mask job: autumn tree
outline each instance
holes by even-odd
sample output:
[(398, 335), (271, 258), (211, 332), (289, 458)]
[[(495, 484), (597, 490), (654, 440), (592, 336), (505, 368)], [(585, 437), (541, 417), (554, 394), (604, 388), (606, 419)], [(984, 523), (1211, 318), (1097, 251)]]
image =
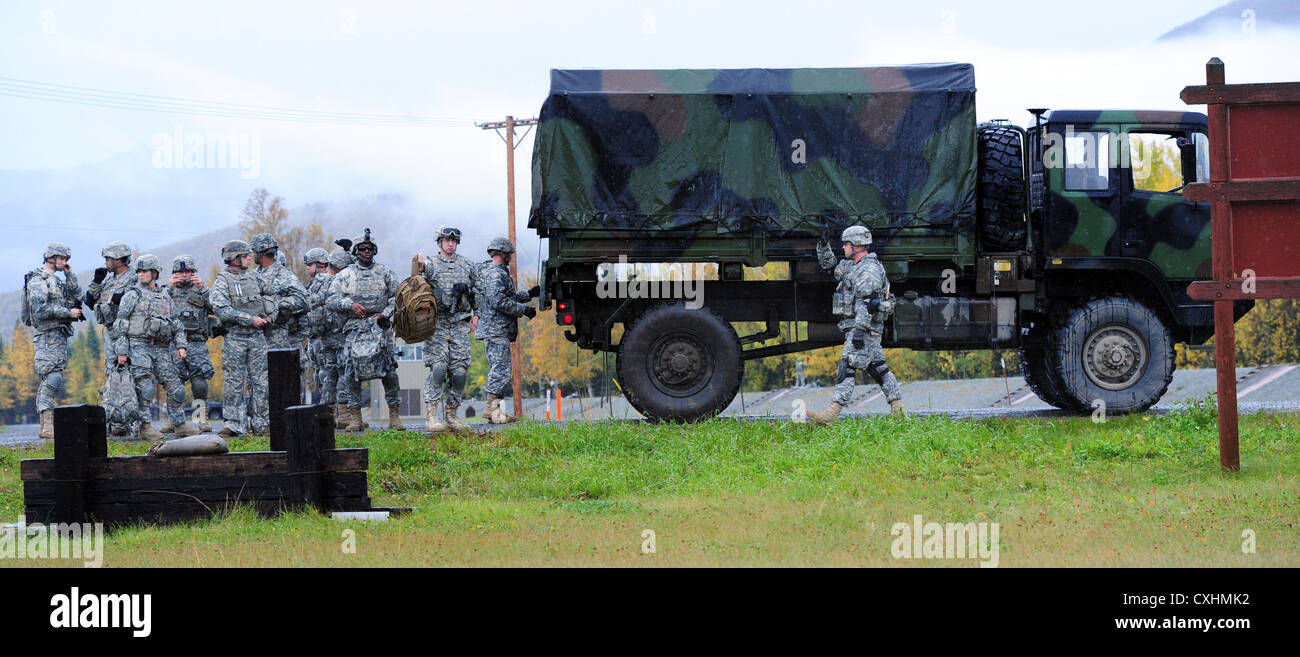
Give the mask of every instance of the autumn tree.
[(38, 382), (35, 370), (33, 337), (20, 322), (16, 321), (3, 363), (0, 363), (0, 379), (4, 380), (0, 387), (0, 407), (12, 411), (15, 415), (35, 413), (35, 399)]
[(258, 188), (251, 193), (242, 212), (239, 227), (247, 241), (255, 234), (266, 232), (274, 236), (286, 260), (286, 266), (301, 280), (307, 279), (306, 266), (302, 261), (302, 257), (308, 249), (318, 246), (324, 248), (333, 243), (333, 238), (326, 236), (318, 218), (313, 218), (310, 224), (303, 226), (290, 226), (289, 212), (282, 198), (277, 196), (268, 200), (269, 194), (265, 188)]

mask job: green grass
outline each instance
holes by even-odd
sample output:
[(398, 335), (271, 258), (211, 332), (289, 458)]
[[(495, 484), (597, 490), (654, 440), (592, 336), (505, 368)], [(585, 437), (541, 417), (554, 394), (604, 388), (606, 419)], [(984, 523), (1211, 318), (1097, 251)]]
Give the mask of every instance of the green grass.
[[(445, 436), (431, 441), (416, 433), (381, 431), (363, 437), (339, 435), (339, 447), (370, 447), (370, 493), (377, 506), (414, 506), (413, 513), (384, 523), (341, 523), (314, 513), (295, 513), (268, 521), (240, 508), (210, 521), (180, 526), (128, 528), (108, 536), (105, 563), (110, 566), (275, 565), (373, 566), (420, 565), (778, 565), (973, 566), (973, 560), (895, 560), (890, 556), (891, 526), (920, 514), (929, 522), (999, 522), (1001, 566), (1300, 566), (1296, 508), (1300, 501), (1300, 415), (1245, 415), (1241, 421), (1242, 472), (1232, 474), (1219, 469), (1213, 405), (1199, 402), (1167, 416), (1126, 416), (1098, 425), (1085, 418), (951, 420), (943, 417), (855, 419), (826, 428), (780, 422), (712, 421), (696, 425), (571, 424), (562, 429), (527, 422), (485, 437)], [(0, 519), (15, 519), (22, 511), (19, 459), (51, 456), (51, 447), (36, 450), (0, 449)], [(1248, 528), (1257, 534), (1257, 553), (1243, 555), (1241, 534)], [(143, 453), (145, 445), (113, 442), (111, 454)], [(234, 450), (266, 449), (265, 438), (233, 442)], [(656, 532), (656, 553), (641, 553), (645, 528)], [(347, 528), (355, 531), (356, 553), (343, 552)]]

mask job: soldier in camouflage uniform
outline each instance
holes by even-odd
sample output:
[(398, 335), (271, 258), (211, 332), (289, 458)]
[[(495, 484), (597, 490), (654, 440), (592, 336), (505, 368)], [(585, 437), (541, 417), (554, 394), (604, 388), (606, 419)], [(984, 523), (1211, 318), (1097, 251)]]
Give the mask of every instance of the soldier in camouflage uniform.
[(167, 397), (165, 412), (178, 437), (193, 436), (199, 432), (187, 424), (184, 410), (185, 388), (176, 370), (175, 357), (184, 360), (187, 355), (185, 329), (178, 316), (173, 314), (171, 295), (157, 284), (161, 267), (156, 255), (146, 254), (140, 257), (137, 266), (138, 285), (128, 290), (122, 298), (114, 326), (119, 337), (110, 345), (119, 365), (129, 365), (135, 382), (137, 400), (141, 413), (135, 437), (145, 440), (162, 440), (164, 435), (151, 426), (147, 410), (157, 383), (164, 387)]
[[(278, 252), (278, 243), (270, 233), (259, 233), (251, 238), (249, 245), (259, 266), (255, 273), (261, 285), (264, 295), (276, 303), (272, 326), (267, 329), (267, 349), (293, 348), (302, 350), (299, 318), (308, 311), (306, 290), (294, 274), (277, 260)], [(305, 365), (305, 361), (301, 361), (299, 365)]]
[[(344, 429), (349, 422), (348, 402), (350, 398), (350, 390), (344, 375), (346, 354), (343, 329), (346, 319), (346, 315), (330, 308), (322, 302), (322, 314), (327, 325), (332, 327), (327, 335), (322, 336), (321, 343), (322, 357), (328, 367), (327, 381), (333, 384), (336, 407), (336, 429)], [(330, 252), (328, 273), (332, 276), (336, 276), (355, 261), (346, 248)], [(324, 299), (328, 301), (329, 285), (323, 291)], [(363, 429), (369, 426), (363, 422)]]
[(507, 267), (514, 252), (514, 245), (505, 237), (497, 237), (490, 242), (487, 249), (491, 260), (481, 263), (479, 269), (480, 321), (475, 337), (484, 341), (489, 367), (485, 389), (489, 401), (482, 415), (491, 423), (507, 423), (516, 420), (501, 409), (501, 401), (505, 393), (511, 389), (512, 380), (511, 343), (517, 339), (518, 326), (517, 321), (521, 315), (532, 319), (537, 313), (537, 309), (524, 303), (540, 295), (540, 286), (535, 286), (528, 291), (516, 290)]
[[(105, 267), (96, 269), (92, 282), (88, 287), (85, 296), (85, 305), (93, 309), (98, 323), (106, 327), (105, 346), (121, 337), (114, 328), (118, 307), (125, 292), (138, 283), (136, 271), (130, 264), (132, 249), (125, 242), (113, 241), (103, 248), (101, 254), (105, 260)], [(124, 395), (126, 391), (108, 391), (106, 381), (105, 388), (101, 393), (106, 413), (110, 418), (123, 415), (113, 400)], [(130, 428), (124, 424), (110, 420), (108, 428), (113, 436), (127, 436)], [(109, 349), (105, 348), (105, 372), (108, 376), (118, 366)]]
[[(209, 294), (209, 302), (227, 332), (222, 349), (222, 361), (224, 380), (224, 394), (223, 413), (226, 425), (218, 434), (229, 437), (269, 428), (269, 416), (265, 326), (270, 325), (276, 303), (263, 296), (258, 277), (250, 270), (252, 253), (248, 243), (233, 239), (224, 245), (221, 256), (228, 267), (215, 280)], [(250, 401), (253, 409), (253, 418), (247, 417)]]
[[(353, 353), (357, 350), (383, 353), (386, 360), (377, 378), (382, 380), (389, 413), (389, 428), (401, 430), (405, 428), (400, 419), (400, 393), (391, 323), (395, 309), (395, 296), (398, 283), (396, 275), (387, 267), (375, 261), (378, 249), (367, 228), (364, 235), (353, 240), (351, 248), (356, 261), (332, 279), (326, 307), (331, 310), (344, 313), (346, 317), (344, 351), (350, 353), (345, 360), (344, 379), (348, 388), (348, 409), (349, 423), (344, 430), (350, 432), (362, 431), (365, 426), (362, 419), (359, 368)], [(378, 324), (380, 344), (359, 344), (376, 333), (370, 330), (372, 324)]]
[(336, 423), (344, 409), (338, 409), (336, 393), (338, 373), (337, 358), (342, 339), (341, 333), (342, 321), (335, 321), (339, 314), (325, 309), (325, 303), (334, 273), (330, 271), (329, 254), (325, 249), (317, 247), (308, 250), (303, 259), (311, 280), (307, 288), (309, 309), (303, 323), (308, 339), (307, 353), (312, 366), (316, 388), (320, 395), (319, 403), (336, 405)]
[[(438, 305), (437, 321), (434, 335), (424, 342), (424, 364), (430, 370), (425, 382), (423, 397), (426, 407), (426, 432), (433, 433), (448, 430), (459, 431), (466, 428), (456, 417), (461, 403), (470, 361), (470, 335), (477, 327), (479, 319), (475, 310), (477, 306), (474, 292), (477, 286), (477, 267), (465, 257), (456, 253), (462, 233), (457, 227), (441, 226), (438, 231), (439, 254), (426, 258), (417, 253), (418, 267), (431, 285)], [(439, 407), (444, 398), (445, 387), (445, 425), (440, 418)]]
[[(43, 267), (28, 274), (24, 288), (24, 321), (34, 328), (35, 369), (40, 382), (37, 394), (36, 405), (40, 418), (39, 438), (50, 439), (54, 438), (52, 410), (55, 405), (63, 383), (63, 372), (67, 363), (67, 344), (72, 333), (71, 322), (84, 319), (80, 305), (81, 290), (77, 278), (68, 265), (71, 255), (69, 246), (59, 243), (50, 243), (45, 250)], [(64, 278), (61, 282), (56, 274), (60, 271), (64, 272)]]
[[(211, 362), (207, 342), (210, 338), (224, 335), (224, 330), (219, 327), (214, 334), (209, 317), (212, 308), (208, 301), (209, 291), (197, 273), (195, 259), (188, 255), (180, 255), (173, 260), (172, 273), (167, 289), (171, 297), (173, 314), (179, 318), (185, 329), (187, 357), (177, 360), (176, 367), (181, 380), (189, 383), (194, 401), (194, 420), (201, 432), (211, 432), (212, 428), (208, 420), (208, 381), (215, 377), (215, 370)], [(171, 420), (159, 430), (166, 433), (172, 429)]]
[(892, 311), (893, 304), (884, 267), (868, 249), (871, 242), (871, 232), (863, 226), (850, 226), (841, 233), (845, 260), (837, 260), (826, 242), (819, 242), (817, 249), (819, 263), (823, 269), (832, 270), (839, 283), (833, 298), (833, 314), (842, 317), (838, 327), (847, 335), (837, 372), (835, 393), (827, 410), (808, 414), (817, 424), (828, 424), (836, 419), (850, 400), (855, 381), (855, 370), (862, 370), (872, 377), (882, 389), (894, 415), (904, 414), (900, 388), (895, 376), (888, 368), (881, 345), (884, 321)]

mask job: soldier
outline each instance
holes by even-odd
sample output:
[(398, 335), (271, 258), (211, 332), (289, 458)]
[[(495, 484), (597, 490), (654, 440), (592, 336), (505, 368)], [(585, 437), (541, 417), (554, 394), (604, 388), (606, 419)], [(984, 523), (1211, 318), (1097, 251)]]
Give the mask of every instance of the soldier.
[[(278, 243), (270, 233), (258, 233), (251, 238), (249, 245), (256, 256), (255, 260), (259, 266), (255, 274), (260, 282), (263, 294), (275, 304), (272, 326), (267, 329), (267, 349), (295, 348), (302, 351), (301, 332), (298, 326), (300, 316), (306, 313), (308, 309), (306, 290), (294, 274), (277, 260), (278, 252)], [(305, 361), (301, 361), (299, 365), (305, 365)]]
[[(336, 327), (331, 320), (339, 314), (324, 309), (333, 273), (329, 269), (329, 254), (325, 249), (317, 247), (308, 250), (303, 259), (312, 282), (306, 287), (309, 308), (303, 323), (308, 339), (307, 354), (312, 365), (316, 387), (320, 395), (320, 404), (336, 404), (337, 370), (337, 352), (341, 339), (341, 321)], [(329, 340), (335, 345), (327, 354), (324, 345), (325, 340)], [(340, 410), (336, 408), (336, 420)]]
[[(349, 424), (348, 402), (350, 398), (349, 386), (344, 375), (346, 354), (343, 327), (346, 320), (346, 315), (330, 308), (322, 301), (322, 315), (327, 326), (331, 327), (328, 333), (322, 336), (320, 344), (323, 361), (327, 364), (322, 385), (333, 387), (336, 404), (336, 429), (343, 429)], [(330, 253), (328, 274), (335, 276), (355, 262), (346, 249), (350, 248), (350, 240), (339, 240), (348, 243), (348, 247)], [(324, 299), (328, 301), (329, 287), (327, 284), (322, 292)], [(369, 426), (363, 422), (363, 429)]]
[(165, 412), (178, 437), (193, 436), (199, 432), (187, 424), (184, 411), (185, 388), (177, 372), (172, 350), (183, 361), (187, 356), (185, 329), (178, 316), (173, 314), (170, 294), (157, 284), (161, 267), (157, 257), (150, 254), (143, 254), (136, 265), (138, 285), (127, 290), (122, 298), (114, 325), (119, 337), (112, 343), (112, 351), (119, 365), (129, 365), (135, 382), (136, 396), (141, 413), (136, 433), (137, 438), (151, 441), (164, 439), (163, 434), (152, 427), (147, 412), (149, 401), (154, 396), (155, 382), (163, 386), (167, 396)]
[(819, 263), (823, 269), (832, 270), (839, 283), (833, 297), (833, 314), (842, 317), (838, 327), (847, 335), (836, 377), (836, 388), (830, 405), (825, 411), (810, 413), (810, 417), (818, 424), (828, 424), (836, 419), (850, 399), (855, 381), (855, 370), (864, 370), (880, 385), (890, 406), (891, 414), (905, 415), (901, 399), (901, 392), (895, 376), (888, 368), (881, 345), (884, 321), (892, 311), (894, 302), (890, 295), (886, 272), (876, 256), (867, 250), (873, 238), (866, 227), (854, 225), (845, 229), (841, 235), (845, 260), (837, 260), (826, 241), (818, 242), (817, 251)]
[(804, 356), (797, 356), (795, 364), (795, 388), (801, 388), (805, 386), (805, 378), (806, 362)]
[[(455, 253), (461, 238), (461, 232), (457, 227), (443, 226), (438, 229), (437, 243), (440, 253), (428, 258), (415, 254), (419, 269), (432, 286), (438, 307), (436, 328), (433, 336), (424, 342), (424, 364), (429, 370), (424, 387), (423, 397), (426, 407), (426, 431), (431, 434), (447, 430), (459, 431), (467, 428), (456, 417), (461, 403), (470, 361), (470, 335), (478, 326), (477, 304), (474, 292), (477, 286), (477, 268), (465, 257)], [(444, 399), (444, 385), (447, 389), (445, 395), (445, 425), (439, 418), (439, 405)]]
[(501, 400), (512, 384), (511, 342), (517, 340), (518, 316), (535, 317), (537, 312), (535, 307), (524, 305), (528, 300), (540, 296), (540, 285), (526, 291), (517, 291), (509, 273), (508, 266), (514, 250), (512, 243), (504, 237), (497, 237), (489, 243), (487, 250), (491, 260), (481, 264), (478, 272), (481, 300), (479, 311), (481, 321), (476, 331), (476, 338), (484, 341), (489, 367), (485, 389), (489, 401), (482, 415), (491, 423), (509, 423), (517, 419), (506, 414), (501, 408)]
[[(326, 307), (346, 315), (344, 349), (348, 354), (345, 359), (344, 380), (348, 388), (347, 399), (349, 422), (344, 431), (356, 432), (364, 429), (361, 411), (360, 383), (364, 379), (382, 379), (389, 413), (389, 429), (405, 429), (400, 419), (400, 402), (395, 347), (390, 329), (395, 307), (395, 295), (398, 282), (394, 272), (375, 261), (378, 249), (367, 228), (364, 235), (353, 240), (351, 248), (356, 261), (332, 279)], [(357, 353), (373, 355), (365, 362), (358, 362)]]
[[(63, 372), (67, 363), (67, 344), (72, 333), (71, 322), (84, 319), (81, 307), (81, 290), (76, 277), (68, 265), (71, 255), (69, 246), (59, 243), (49, 243), (43, 254), (43, 267), (28, 274), (25, 281), (23, 317), (24, 323), (34, 328), (35, 370), (40, 383), (35, 404), (40, 417), (39, 438), (50, 439), (54, 438), (52, 409), (55, 405), (63, 383)], [(60, 270), (65, 274), (61, 282), (56, 275)]]
[[(118, 307), (125, 292), (138, 283), (136, 271), (130, 266), (131, 248), (123, 242), (113, 241), (103, 248), (101, 254), (105, 260), (105, 267), (96, 269), (92, 283), (88, 286), (85, 296), (86, 306), (93, 309), (98, 323), (106, 327), (105, 346), (121, 337), (114, 328)], [(109, 421), (109, 430), (113, 436), (127, 436), (130, 428), (122, 421), (118, 421), (126, 414), (113, 400), (131, 395), (122, 390), (115, 394), (107, 390), (107, 382), (101, 395)], [(105, 372), (108, 376), (117, 365), (109, 349), (105, 348)]]
[[(250, 270), (252, 253), (248, 243), (233, 239), (223, 246), (222, 257), (227, 267), (215, 280), (209, 294), (209, 303), (227, 331), (222, 350), (224, 385), (223, 413), (226, 425), (218, 434), (227, 437), (242, 435), (251, 431), (263, 430), (269, 426), (267, 384), (266, 336), (263, 328), (271, 323), (270, 318), (275, 309), (273, 301), (263, 296), (258, 278)], [(253, 418), (246, 417), (251, 401)]]
[[(194, 420), (202, 432), (211, 432), (212, 428), (208, 420), (208, 381), (215, 377), (215, 370), (211, 362), (207, 342), (210, 338), (223, 336), (226, 332), (219, 326), (213, 331), (208, 314), (213, 311), (208, 299), (209, 293), (196, 269), (195, 259), (188, 255), (180, 255), (173, 259), (172, 273), (167, 288), (172, 300), (172, 313), (179, 318), (185, 329), (187, 357), (176, 362), (177, 372), (182, 381), (189, 383), (194, 401)], [(172, 429), (171, 420), (159, 430), (165, 434)]]

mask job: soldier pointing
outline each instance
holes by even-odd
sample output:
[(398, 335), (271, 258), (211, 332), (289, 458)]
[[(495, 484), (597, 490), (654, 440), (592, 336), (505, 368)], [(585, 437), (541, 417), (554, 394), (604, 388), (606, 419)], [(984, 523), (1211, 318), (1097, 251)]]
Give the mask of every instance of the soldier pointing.
[(846, 339), (837, 371), (835, 392), (830, 405), (825, 411), (810, 413), (809, 417), (819, 424), (828, 424), (836, 419), (850, 400), (857, 371), (864, 371), (881, 386), (893, 414), (904, 414), (899, 383), (887, 365), (881, 345), (884, 321), (892, 311), (894, 302), (890, 295), (886, 272), (876, 256), (867, 250), (872, 240), (870, 231), (866, 227), (854, 225), (845, 229), (841, 236), (845, 258), (839, 261), (824, 240), (817, 245), (818, 260), (823, 269), (832, 270), (838, 283), (832, 302), (833, 313), (841, 318), (838, 325)]

